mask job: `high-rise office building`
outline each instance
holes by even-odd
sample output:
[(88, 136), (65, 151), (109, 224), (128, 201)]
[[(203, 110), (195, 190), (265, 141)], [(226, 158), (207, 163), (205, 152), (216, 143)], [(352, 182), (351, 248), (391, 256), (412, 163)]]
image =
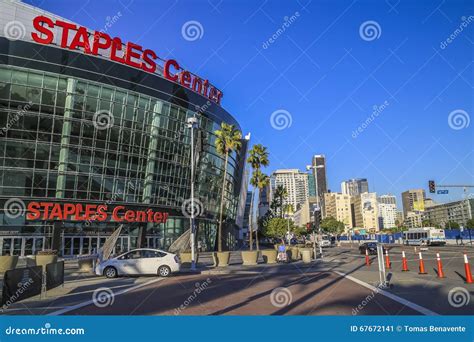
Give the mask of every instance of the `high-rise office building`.
[(385, 229), (392, 228), (396, 227), (397, 213), (396, 196), (389, 194), (387, 195), (382, 195), (377, 198), (378, 202), (378, 206), (379, 222), (380, 229)]
[(291, 204), (294, 211), (298, 210), (300, 206), (304, 204), (309, 197), (308, 184), (308, 178), (307, 173), (302, 172), (297, 169), (280, 169), (274, 171), (271, 177), (272, 178), (271, 183), (274, 188), (278, 187), (280, 184), (286, 188), (288, 195), (284, 201), (284, 204)]
[(324, 194), (328, 192), (327, 184), (326, 167), (326, 159), (324, 155), (314, 155), (312, 159), (312, 172), (314, 177), (315, 183), (314, 181), (315, 196), (321, 200), (324, 198)]
[(353, 227), (352, 215), (351, 210), (351, 196), (343, 194), (337, 193), (325, 193), (324, 196), (325, 210), (324, 217), (332, 217), (339, 221), (344, 223), (346, 231)]
[(402, 197), (403, 213), (406, 219), (408, 212), (418, 212), (424, 211), (425, 207), (425, 191), (422, 189), (411, 189), (401, 193)]
[(356, 179), (350, 179), (341, 183), (341, 192), (348, 195), (355, 196), (359, 195), (366, 192), (369, 192), (368, 182), (367, 179), (363, 178), (360, 178)]
[(374, 233), (379, 231), (379, 222), (378, 205), (376, 193), (370, 193), (366, 192), (359, 195), (352, 196), (351, 201), (351, 208), (353, 211), (353, 221), (354, 227), (367, 229), (369, 232)]
[(396, 196), (389, 194), (385, 195), (382, 195), (378, 197), (378, 202), (382, 204), (392, 204), (396, 206)]

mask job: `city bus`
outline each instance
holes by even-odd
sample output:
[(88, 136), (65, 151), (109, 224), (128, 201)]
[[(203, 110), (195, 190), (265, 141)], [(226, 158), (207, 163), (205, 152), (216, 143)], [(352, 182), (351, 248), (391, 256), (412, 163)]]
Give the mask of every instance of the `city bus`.
[(443, 229), (439, 229), (432, 227), (424, 227), (422, 228), (412, 228), (408, 230), (403, 232), (403, 237), (405, 245), (446, 245), (445, 233)]

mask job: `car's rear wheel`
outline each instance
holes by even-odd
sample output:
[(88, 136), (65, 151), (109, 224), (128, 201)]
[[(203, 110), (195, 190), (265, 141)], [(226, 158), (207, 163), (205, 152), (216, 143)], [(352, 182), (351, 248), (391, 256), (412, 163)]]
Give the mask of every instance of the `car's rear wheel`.
[(108, 278), (116, 278), (118, 274), (116, 269), (114, 268), (116, 267), (109, 266), (105, 268), (103, 274)]
[(162, 277), (169, 277), (171, 274), (171, 270), (169, 266), (163, 265), (158, 268), (158, 275)]

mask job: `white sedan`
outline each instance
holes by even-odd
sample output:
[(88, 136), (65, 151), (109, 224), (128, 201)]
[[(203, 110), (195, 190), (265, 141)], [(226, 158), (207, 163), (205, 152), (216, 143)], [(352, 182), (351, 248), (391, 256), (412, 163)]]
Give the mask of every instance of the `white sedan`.
[(160, 250), (154, 249), (140, 248), (142, 249), (135, 249), (108, 260), (104, 261), (97, 265), (96, 274), (105, 276), (108, 278), (114, 278), (121, 275), (150, 275), (152, 274), (167, 277), (180, 270), (180, 261), (177, 255)]

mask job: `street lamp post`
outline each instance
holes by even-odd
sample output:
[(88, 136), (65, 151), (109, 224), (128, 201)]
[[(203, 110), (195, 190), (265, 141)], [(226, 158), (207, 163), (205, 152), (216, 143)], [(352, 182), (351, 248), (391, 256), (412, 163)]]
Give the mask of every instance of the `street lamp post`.
[[(322, 215), (322, 211), (321, 209), (318, 184), (317, 177), (317, 171), (315, 171), (315, 177), (316, 197), (316, 201), (318, 208)], [(319, 247), (321, 259), (323, 258), (322, 243), (321, 226), (320, 228), (320, 224), (318, 228), (319, 242)], [(306, 168), (308, 171), (312, 169), (315, 170), (319, 168), (324, 168), (324, 166), (322, 165), (307, 165)], [(313, 240), (315, 240), (315, 237), (313, 232)], [(315, 260), (316, 258), (316, 252), (315, 254)]]
[(194, 163), (195, 165), (194, 156), (194, 129), (198, 127), (198, 119), (195, 117), (191, 117), (187, 119), (187, 128), (189, 128), (191, 133), (191, 154), (190, 152), (191, 158), (191, 208), (190, 227), (191, 231), (190, 236), (191, 258), (191, 270), (196, 270), (195, 244), (195, 216), (194, 193), (194, 182), (195, 178), (194, 171)]

